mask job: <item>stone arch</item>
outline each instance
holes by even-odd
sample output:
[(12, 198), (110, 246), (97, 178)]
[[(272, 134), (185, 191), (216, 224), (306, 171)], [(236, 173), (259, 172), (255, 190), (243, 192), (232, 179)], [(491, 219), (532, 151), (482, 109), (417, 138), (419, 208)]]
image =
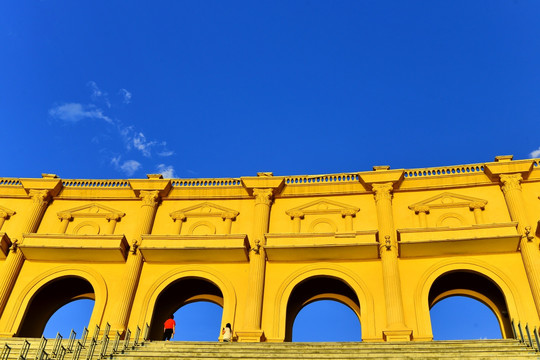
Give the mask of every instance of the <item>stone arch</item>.
[(96, 222), (92, 221), (84, 221), (80, 223), (73, 229), (73, 234), (79, 234), (79, 232), (85, 229), (90, 229), (93, 230), (89, 233), (85, 233), (82, 235), (96, 235), (100, 234), (100, 227)]
[(331, 219), (325, 218), (319, 218), (312, 221), (309, 226), (309, 232), (318, 232), (317, 227), (322, 224), (328, 225), (328, 226), (331, 230), (330, 232), (336, 233), (337, 231), (337, 226)]
[[(436, 222), (436, 226), (439, 227), (459, 227), (468, 226), (466, 221), (464, 217), (459, 214), (455, 213), (445, 213), (438, 218)], [(456, 221), (458, 223), (454, 225), (453, 224), (447, 225), (448, 224), (448, 220), (452, 220), (452, 219)]]
[(209, 221), (201, 220), (191, 225), (188, 231), (188, 235), (192, 235), (199, 229), (204, 229), (206, 230), (202, 234), (194, 234), (196, 235), (211, 235), (216, 234), (216, 228), (214, 224), (213, 224)]
[(217, 287), (221, 292), (222, 296), (221, 300), (215, 297), (191, 297), (192, 301), (204, 300), (213, 302), (223, 307), (222, 326), (223, 328), (228, 321), (234, 326), (237, 299), (234, 288), (230, 281), (214, 270), (203, 266), (185, 266), (168, 272), (155, 281), (146, 294), (144, 300), (138, 324), (142, 328), (143, 325), (147, 323), (152, 327), (151, 323), (155, 310), (156, 304), (161, 293), (168, 287), (174, 283), (183, 279), (198, 279), (209, 282)]
[(57, 267), (45, 272), (31, 281), (21, 292), (15, 303), (14, 308), (8, 321), (8, 328), (12, 334), (17, 335), (23, 325), (25, 316), (29, 310), (33, 298), (43, 289), (54, 281), (70, 278), (78, 278), (89, 283), (93, 291), (95, 302), (89, 324), (90, 328), (101, 324), (108, 297), (107, 285), (100, 273), (88, 267), (84, 266), (69, 265), (71, 266), (65, 266)]
[(499, 321), (501, 328), (501, 332), (505, 338), (512, 336), (509, 325), (502, 321), (502, 315), (500, 310), (494, 301), (480, 292), (470, 289), (461, 289), (457, 291), (450, 290), (439, 294), (437, 298), (433, 299), (430, 304), (429, 294), (432, 287), (436, 280), (447, 274), (455, 272), (471, 272), (476, 274), (485, 278), (498, 288), (506, 303), (506, 307), (509, 317), (521, 318), (518, 309), (520, 308), (519, 299), (516, 295), (518, 293), (512, 281), (499, 269), (493, 266), (478, 260), (470, 259), (466, 261), (445, 260), (434, 265), (425, 272), (419, 283), (414, 296), (415, 306), (417, 317), (417, 338), (424, 340), (433, 339), (433, 335), (431, 327), (431, 319), (429, 310), (436, 302), (453, 295), (464, 295), (475, 299), (483, 303), (492, 310)]
[(362, 327), (362, 338), (375, 338), (375, 326), (373, 298), (367, 287), (360, 278), (353, 272), (343, 267), (333, 264), (326, 263), (324, 264), (314, 264), (303, 268), (293, 273), (283, 282), (276, 295), (274, 306), (274, 333), (277, 341), (284, 341), (286, 337), (287, 321), (287, 308), (290, 296), (297, 285), (308, 279), (318, 277), (331, 277), (339, 280), (351, 288), (358, 298), (359, 308), (355, 309), (348, 304), (345, 299), (335, 299), (352, 308), (358, 314)]

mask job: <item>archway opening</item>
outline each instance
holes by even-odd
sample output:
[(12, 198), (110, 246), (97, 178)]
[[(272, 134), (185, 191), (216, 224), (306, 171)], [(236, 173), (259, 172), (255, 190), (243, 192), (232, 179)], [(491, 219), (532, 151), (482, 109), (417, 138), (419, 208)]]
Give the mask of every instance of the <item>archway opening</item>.
[(498, 320), (493, 311), (487, 306), (478, 300), (463, 296), (453, 296), (444, 299), (435, 304), (430, 311), (433, 335), (434, 340), (453, 340), (500, 339), (502, 336)]
[[(84, 299), (95, 300), (95, 294), (92, 285), (86, 280), (82, 278), (74, 276), (66, 276), (50, 281), (38, 290), (34, 295), (30, 301), (18, 332), (16, 336), (23, 337), (40, 337), (43, 333), (46, 325), (51, 317), (61, 308), (67, 304), (80, 299)], [(71, 318), (66, 326), (70, 328), (76, 326), (79, 322), (72, 322)], [(87, 322), (84, 326), (89, 326)]]
[[(307, 279), (295, 286), (288, 300), (287, 307), (285, 337), (285, 341), (307, 341), (361, 341), (360, 304), (357, 296), (353, 289), (346, 283), (340, 279), (334, 277), (324, 276), (316, 276)], [(302, 325), (305, 315), (303, 314), (299, 317), (300, 312), (306, 307), (306, 315), (311, 315), (312, 309), (316, 310), (314, 316), (319, 317), (325, 312), (347, 318), (347, 323), (352, 325), (339, 327), (339, 331), (332, 334), (324, 334), (326, 325), (330, 326), (331, 320), (327, 320), (326, 324), (315, 318), (316, 325), (309, 328), (302, 329)], [(299, 336), (293, 335), (293, 327), (298, 317), (299, 323), (294, 328), (295, 331), (302, 331)], [(318, 338), (324, 338), (327, 340), (315, 340)]]
[[(199, 278), (185, 278), (174, 281), (170, 284), (161, 292), (156, 301), (152, 318), (149, 335), (151, 340), (162, 340), (163, 332), (163, 324), (171, 314), (175, 314), (176, 328), (176, 333), (173, 340), (196, 341), (216, 341), (219, 335), (221, 321), (222, 317), (223, 299), (223, 295), (220, 289), (213, 283), (207, 280)], [(208, 324), (199, 328), (196, 334), (191, 332), (190, 326), (192, 328), (197, 321), (199, 325)]]
[(361, 341), (361, 327), (356, 314), (347, 306), (337, 301), (329, 300), (319, 300), (311, 303), (302, 308), (294, 320), (292, 342), (328, 342)]
[[(458, 339), (501, 338), (513, 338), (509, 315), (505, 297), (499, 287), (490, 279), (481, 274), (470, 271), (453, 271), (442, 275), (434, 282), (430, 290), (428, 300), (434, 338), (439, 339), (443, 337)], [(461, 318), (461, 322), (452, 322)], [(476, 327), (477, 331), (469, 332)], [(482, 318), (474, 317), (482, 314)], [(496, 322), (492, 322), (494, 315)], [(442, 317), (442, 324), (438, 322)], [(445, 318), (448, 314), (451, 318)], [(444, 311), (443, 315), (438, 313)], [(440, 306), (435, 306), (440, 302)]]
[(94, 306), (95, 301), (90, 299), (78, 299), (80, 300), (75, 300), (63, 306), (52, 315), (48, 321), (43, 332), (43, 336), (46, 338), (54, 338), (58, 332), (65, 338), (69, 335), (72, 329), (73, 329), (79, 337), (83, 333), (83, 329), (88, 326)]
[(199, 301), (182, 306), (174, 314), (175, 319), (177, 324), (175, 337), (171, 340), (180, 341), (217, 341), (220, 334), (220, 328), (223, 310), (221, 306), (208, 301)]

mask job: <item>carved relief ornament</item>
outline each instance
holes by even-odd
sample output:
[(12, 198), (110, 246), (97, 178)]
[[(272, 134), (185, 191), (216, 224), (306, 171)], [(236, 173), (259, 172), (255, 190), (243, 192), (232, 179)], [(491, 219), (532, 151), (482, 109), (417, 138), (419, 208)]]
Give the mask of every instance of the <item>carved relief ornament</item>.
[(376, 183), (372, 185), (373, 191), (374, 191), (375, 201), (378, 202), (382, 200), (391, 200), (392, 198), (393, 183), (389, 182), (385, 183)]
[(255, 197), (255, 203), (258, 204), (264, 204), (268, 206), (270, 206), (272, 202), (273, 198), (273, 189), (271, 188), (256, 188), (252, 190)]
[(47, 204), (49, 200), (49, 190), (43, 190), (29, 189), (29, 194), (31, 198), (33, 203), (43, 206)]
[(523, 179), (521, 174), (500, 174), (500, 179), (503, 185), (501, 186), (503, 193), (507, 194), (506, 193), (511, 190), (521, 190), (521, 180)]
[(159, 192), (158, 190), (154, 190), (152, 191), (140, 191), (139, 197), (140, 197), (143, 203), (142, 207), (143, 206), (149, 206), (154, 207), (157, 205), (159, 198)]

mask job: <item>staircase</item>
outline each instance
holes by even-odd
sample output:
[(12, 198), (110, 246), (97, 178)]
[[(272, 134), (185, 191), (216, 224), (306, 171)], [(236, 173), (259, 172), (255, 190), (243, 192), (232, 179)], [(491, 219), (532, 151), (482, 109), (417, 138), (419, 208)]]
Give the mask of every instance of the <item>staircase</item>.
[(143, 346), (115, 356), (114, 360), (142, 360), (175, 359), (179, 360), (196, 359), (241, 359), (245, 360), (282, 359), (368, 359), (372, 360), (381, 359), (427, 359), (431, 360), (440, 359), (486, 360), (501, 359), (540, 359), (539, 353), (515, 340), (482, 340), (478, 341), (444, 341), (422, 342), (392, 343), (246, 343), (158, 342), (147, 343)]
[[(394, 360), (403, 359), (454, 360), (540, 359), (539, 353), (517, 341), (518, 340), (504, 340), (444, 341), (395, 343), (360, 343), (356, 342), (334, 343), (227, 343), (195, 342), (165, 342), (159, 341), (147, 342), (142, 346), (130, 347), (126, 350), (112, 355), (108, 354), (104, 359), (123, 360), (158, 360), (171, 359), (175, 360), (202, 359), (233, 359), (256, 360), (273, 359), (277, 360), (304, 359), (357, 359), (376, 360), (383, 359)], [(12, 349), (8, 358), (1, 360), (17, 360), (19, 355), (24, 339), (10, 338), (0, 339), (0, 346), (6, 343), (10, 345)], [(27, 339), (31, 342), (30, 351), (25, 359), (32, 360), (36, 359), (39, 339)], [(52, 354), (53, 341), (49, 341), (46, 351), (49, 359), (53, 359)], [(80, 360), (87, 360), (87, 346), (80, 354)], [(99, 360), (99, 344), (92, 359)], [(67, 353), (63, 360), (72, 360), (73, 353)]]

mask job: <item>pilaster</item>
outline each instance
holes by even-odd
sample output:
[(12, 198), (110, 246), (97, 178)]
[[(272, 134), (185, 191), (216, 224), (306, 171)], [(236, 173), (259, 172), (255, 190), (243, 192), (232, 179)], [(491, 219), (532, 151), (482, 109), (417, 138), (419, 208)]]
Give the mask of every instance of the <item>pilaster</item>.
[[(44, 175), (44, 179), (20, 179), (25, 190), (31, 199), (31, 203), (26, 214), (26, 219), (23, 223), (21, 231), (15, 235), (20, 238), (24, 234), (36, 232), (51, 198), (58, 194), (62, 186), (61, 180), (54, 175)], [(14, 238), (13, 243), (10, 248), (10, 250), (3, 267), (0, 272), (0, 315), (3, 313), (4, 309), (24, 262), (24, 257), (22, 253), (18, 248), (18, 239)]]
[(532, 160), (524, 161), (513, 161), (511, 156), (497, 157), (495, 163), (486, 164), (485, 169), (486, 174), (494, 180), (499, 180), (500, 185), (512, 220), (517, 222), (517, 231), (521, 234), (520, 247), (520, 251), (533, 297), (538, 315), (540, 316), (540, 263), (539, 240), (531, 230), (531, 224), (528, 218), (523, 197), (521, 182), (528, 177), (533, 168), (533, 164)]
[(118, 293), (121, 294), (120, 298), (117, 303), (115, 311), (111, 320), (111, 326), (113, 331), (119, 331), (122, 335), (127, 328), (129, 317), (143, 265), (143, 258), (139, 248), (142, 241), (142, 235), (150, 234), (152, 229), (153, 224), (159, 202), (162, 196), (166, 196), (171, 187), (170, 180), (163, 180), (161, 176), (152, 175), (148, 175), (149, 180), (132, 180), (131, 185), (135, 192), (141, 200), (141, 206), (139, 211), (138, 226), (131, 239), (131, 246), (121, 284), (121, 288)]
[(374, 172), (366, 174), (360, 174), (360, 180), (373, 191), (377, 212), (379, 240), (379, 252), (381, 260), (383, 273), (383, 285), (385, 297), (385, 302), (387, 323), (387, 327), (383, 332), (383, 336), (386, 341), (411, 341), (412, 331), (405, 326), (404, 311), (401, 284), (398, 260), (398, 246), (396, 233), (394, 227), (392, 203), (392, 195), (394, 186), (402, 180), (403, 176), (403, 170), (391, 170), (387, 167), (376, 167)]
[(284, 178), (274, 178), (271, 173), (259, 173), (257, 178), (242, 178), (242, 182), (248, 191), (254, 198), (255, 202), (254, 207), (254, 220), (252, 234), (250, 241), (250, 259), (248, 285), (244, 322), (242, 329), (236, 332), (239, 342), (259, 342), (264, 340), (264, 332), (261, 326), (264, 285), (266, 265), (266, 258), (265, 247), (266, 239), (265, 234), (268, 232), (271, 206), (274, 196), (280, 192), (283, 186)]

